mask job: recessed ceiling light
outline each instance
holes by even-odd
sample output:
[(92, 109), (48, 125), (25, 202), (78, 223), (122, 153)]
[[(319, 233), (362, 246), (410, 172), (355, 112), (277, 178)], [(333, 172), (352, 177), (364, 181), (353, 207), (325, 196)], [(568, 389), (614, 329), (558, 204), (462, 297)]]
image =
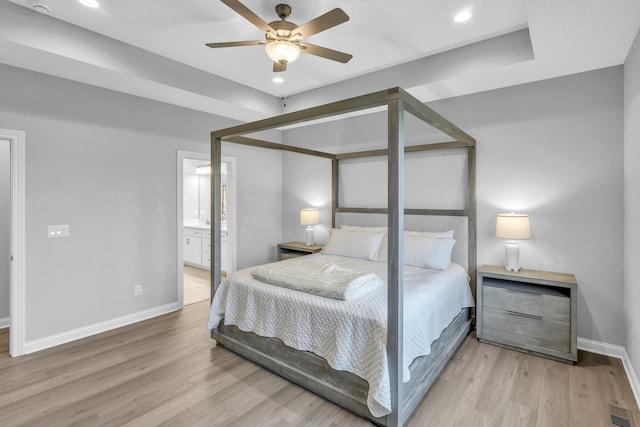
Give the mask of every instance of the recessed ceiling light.
[(79, 0), (82, 4), (88, 7), (94, 8), (98, 8), (99, 7), (99, 3), (95, 0)]
[(471, 14), (468, 10), (464, 10), (455, 15), (454, 20), (456, 22), (463, 22), (467, 21), (471, 18)]
[(47, 15), (51, 14), (51, 7), (47, 5), (40, 3), (33, 3), (31, 8), (40, 13), (47, 14)]
[(284, 83), (284, 79), (281, 77), (275, 77), (272, 79), (273, 83), (277, 84), (281, 84)]

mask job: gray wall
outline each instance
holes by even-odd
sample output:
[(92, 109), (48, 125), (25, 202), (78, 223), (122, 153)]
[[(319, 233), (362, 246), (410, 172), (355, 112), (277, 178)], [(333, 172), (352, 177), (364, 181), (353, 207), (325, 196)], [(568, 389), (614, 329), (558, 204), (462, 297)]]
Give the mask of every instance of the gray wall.
[(300, 209), (310, 207), (319, 208), (320, 224), (314, 226), (314, 243), (323, 243), (327, 241), (331, 224), (331, 161), (327, 159), (287, 152), (283, 154), (285, 166), (283, 180), (284, 202), (283, 221), (284, 225), (283, 236), (283, 242), (294, 241), (304, 242), (306, 226), (300, 225)]
[[(4, 94), (0, 108), (0, 127), (26, 131), (26, 339), (31, 341), (168, 304), (177, 301), (177, 241), (176, 164), (177, 150), (209, 152), (209, 131), (236, 124), (218, 117), (6, 66), (0, 66), (0, 93)], [(282, 155), (277, 152), (248, 151), (240, 147), (225, 148), (224, 153), (238, 158), (238, 267), (275, 259), (274, 245), (282, 238)], [(45, 231), (50, 224), (70, 224), (70, 238), (48, 239)], [(262, 233), (251, 233), (246, 225), (256, 223), (256, 215), (266, 225)], [(133, 297), (133, 285), (143, 284), (143, 296)]]
[[(580, 337), (624, 346), (626, 338), (623, 310), (623, 214), (623, 81), (622, 66), (570, 76), (440, 101), (429, 105), (477, 139), (478, 264), (504, 264), (504, 240), (495, 237), (495, 219), (497, 213), (513, 210), (530, 214), (533, 239), (520, 242), (522, 267), (574, 273), (579, 284), (578, 317), (578, 333)], [(317, 127), (287, 131), (285, 141), (303, 140), (308, 145), (319, 144), (326, 140), (340, 151), (377, 146), (386, 138), (384, 116), (374, 115), (325, 124), (330, 132), (324, 134)], [(302, 156), (286, 156), (285, 201), (286, 208), (285, 235), (300, 228), (289, 211), (299, 209), (303, 196), (301, 183), (320, 166), (315, 160), (307, 167)], [(427, 131), (419, 132), (409, 119), (410, 135), (408, 145), (442, 139)], [(361, 191), (375, 199), (381, 188), (364, 184)], [(424, 181), (436, 179), (428, 171), (445, 172), (434, 165), (424, 169)], [(330, 217), (325, 214), (323, 228), (330, 224)], [(357, 136), (361, 129), (367, 138)], [(289, 199), (296, 201), (287, 206)]]
[(10, 145), (9, 141), (0, 139), (0, 319), (8, 318), (10, 314), (9, 308), (10, 272), (10, 221), (11, 217), (10, 206)]
[(636, 373), (640, 372), (640, 319), (637, 313), (637, 308), (640, 301), (640, 288), (638, 284), (636, 266), (640, 256), (640, 204), (640, 138), (640, 33), (638, 33), (627, 58), (624, 68), (624, 161), (625, 205), (624, 209), (625, 219), (624, 223), (625, 265), (624, 276), (625, 284), (624, 293), (626, 326), (627, 324), (626, 346), (632, 365)]

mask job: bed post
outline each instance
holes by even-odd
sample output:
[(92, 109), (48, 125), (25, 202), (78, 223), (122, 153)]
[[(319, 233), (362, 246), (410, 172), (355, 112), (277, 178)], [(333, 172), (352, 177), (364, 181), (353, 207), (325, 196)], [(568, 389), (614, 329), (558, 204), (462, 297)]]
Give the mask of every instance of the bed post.
[(331, 227), (334, 228), (336, 227), (336, 212), (338, 205), (338, 190), (339, 168), (338, 159), (334, 158), (330, 161), (332, 161), (332, 196), (331, 198), (332, 208), (331, 212), (332, 216), (332, 223)]
[(403, 372), (402, 368), (403, 360), (403, 252), (404, 208), (404, 102), (401, 94), (390, 90), (388, 105), (388, 271), (387, 349), (389, 365), (391, 404), (392, 413), (388, 415), (388, 427), (400, 427), (404, 425), (404, 419)]
[(474, 301), (476, 300), (476, 270), (477, 266), (476, 251), (476, 191), (476, 158), (475, 144), (467, 148), (468, 174), (467, 205), (468, 217), (468, 273), (471, 279), (470, 283)]
[(211, 249), (212, 253), (211, 272), (211, 282), (212, 286), (211, 301), (213, 301), (213, 297), (216, 290), (221, 281), (221, 208), (221, 165), (222, 161), (221, 151), (222, 139), (212, 137), (211, 142), (211, 156), (212, 174), (211, 197), (211, 211), (213, 214), (210, 222), (213, 240)]

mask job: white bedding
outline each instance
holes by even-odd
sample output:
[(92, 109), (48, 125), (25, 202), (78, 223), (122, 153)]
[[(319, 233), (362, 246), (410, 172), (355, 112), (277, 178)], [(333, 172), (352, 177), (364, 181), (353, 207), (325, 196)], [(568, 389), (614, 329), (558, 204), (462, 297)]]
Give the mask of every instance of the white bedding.
[[(214, 297), (207, 329), (215, 329), (223, 318), (226, 325), (236, 325), (240, 330), (253, 332), (261, 336), (279, 338), (287, 345), (299, 350), (310, 351), (324, 358), (333, 369), (353, 372), (369, 382), (368, 408), (376, 418), (390, 413), (390, 394), (386, 345), (387, 306), (386, 263), (322, 254), (299, 257), (298, 262), (312, 266), (330, 263), (365, 273), (376, 273), (386, 284), (363, 296), (346, 301), (323, 297), (282, 287), (269, 285), (254, 279), (251, 275), (252, 268), (240, 271), (232, 275), (220, 285)], [(429, 354), (431, 344), (465, 306), (471, 308), (474, 304), (466, 273), (462, 267), (452, 263), (448, 270), (441, 271), (404, 266), (404, 345), (403, 382), (410, 380), (409, 366), (416, 357)]]
[(312, 265), (294, 258), (281, 262), (266, 264), (252, 270), (251, 275), (259, 281), (274, 285), (281, 286), (321, 296), (343, 300), (347, 300), (360, 297), (378, 287), (383, 285), (382, 279), (374, 273), (364, 273), (344, 268), (332, 263)]

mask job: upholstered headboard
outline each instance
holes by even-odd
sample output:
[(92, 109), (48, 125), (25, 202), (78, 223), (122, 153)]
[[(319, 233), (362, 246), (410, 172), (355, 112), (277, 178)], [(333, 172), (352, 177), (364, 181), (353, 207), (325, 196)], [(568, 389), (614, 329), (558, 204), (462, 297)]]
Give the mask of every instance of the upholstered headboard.
[[(452, 252), (452, 261), (462, 266), (468, 271), (469, 262), (468, 259), (468, 221), (467, 217), (461, 216), (449, 216), (405, 215), (405, 230), (420, 231), (444, 231), (453, 229), (456, 242)], [(371, 226), (387, 226), (387, 216), (382, 214), (343, 213), (336, 213), (336, 227), (346, 224), (348, 225)]]

